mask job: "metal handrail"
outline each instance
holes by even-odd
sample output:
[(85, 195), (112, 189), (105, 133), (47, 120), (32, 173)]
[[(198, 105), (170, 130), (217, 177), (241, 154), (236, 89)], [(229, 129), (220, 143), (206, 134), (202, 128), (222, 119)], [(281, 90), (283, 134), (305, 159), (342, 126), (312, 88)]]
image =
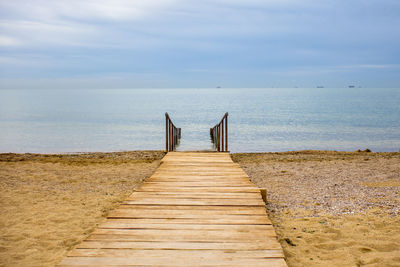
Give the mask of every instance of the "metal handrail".
[(228, 112), (226, 112), (219, 123), (217, 124), (212, 128), (210, 128), (210, 137), (215, 149), (219, 152), (227, 152), (228, 150)]
[(170, 115), (166, 112), (165, 114), (166, 118), (166, 151), (174, 151), (179, 144), (180, 143), (181, 133), (181, 128), (177, 128), (173, 123), (169, 116)]

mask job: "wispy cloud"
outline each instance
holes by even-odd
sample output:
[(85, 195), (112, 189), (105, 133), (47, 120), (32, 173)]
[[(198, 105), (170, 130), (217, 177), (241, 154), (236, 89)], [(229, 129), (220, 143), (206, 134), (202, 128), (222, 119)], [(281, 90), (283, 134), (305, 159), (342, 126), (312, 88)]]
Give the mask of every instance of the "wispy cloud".
[(38, 0), (34, 1), (24, 0), (15, 0), (13, 1), (1, 1), (0, 6), (9, 13), (27, 18), (43, 20), (49, 20), (62, 18), (66, 20), (75, 19), (80, 19), (86, 21), (94, 19), (125, 20), (133, 20), (145, 17), (153, 14), (172, 4), (177, 1), (171, 0), (151, 0), (141, 1), (119, 0), (60, 0), (56, 1), (46, 0)]
[(0, 34), (0, 46), (16, 46), (20, 44), (20, 42), (16, 39), (12, 37), (5, 36), (1, 36)]
[(337, 69), (346, 69), (344, 70), (351, 69), (355, 70), (360, 69), (396, 69), (400, 68), (400, 64), (361, 64), (357, 65), (352, 65), (338, 66)]
[(44, 45), (46, 46), (51, 45), (60, 45), (64, 46), (69, 45), (76, 45), (91, 39), (87, 37), (93, 37), (97, 32), (95, 27), (88, 25), (84, 25), (77, 23), (63, 23), (63, 21), (58, 21), (44, 22), (24, 20), (12, 20), (4, 21), (0, 21), (0, 28), (2, 32), (6, 32), (7, 34), (12, 35), (11, 39), (16, 41), (11, 45), (21, 46)]
[[(8, 36), (0, 39), (0, 44), (9, 46), (16, 45), (28, 46), (37, 45), (58, 45), (65, 46), (70, 45), (74, 46), (78, 45), (85, 46), (101, 45), (101, 40), (107, 45), (111, 44), (114, 37), (118, 37), (119, 29), (112, 23), (126, 23), (126, 21), (136, 21), (145, 19), (153, 16), (157, 16), (167, 6), (176, 2), (172, 0), (155, 0), (139, 1), (117, 0), (112, 1), (108, 0), (96, 1), (65, 0), (53, 1), (41, 0), (35, 1), (17, 0), (15, 1), (1, 1), (0, 4), (1, 15), (3, 19), (0, 22), (0, 30)], [(115, 29), (117, 34), (113, 33)]]

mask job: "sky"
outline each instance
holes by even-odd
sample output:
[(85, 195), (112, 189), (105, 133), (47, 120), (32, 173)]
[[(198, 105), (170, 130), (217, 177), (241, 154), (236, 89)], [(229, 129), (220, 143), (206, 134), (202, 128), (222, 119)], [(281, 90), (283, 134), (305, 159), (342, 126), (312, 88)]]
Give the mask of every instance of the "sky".
[(169, 88), (258, 87), (346, 87), (350, 85), (366, 87), (400, 87), (400, 0), (394, 0), (173, 0), (0, 0), (0, 89), (36, 89), (133, 88)]

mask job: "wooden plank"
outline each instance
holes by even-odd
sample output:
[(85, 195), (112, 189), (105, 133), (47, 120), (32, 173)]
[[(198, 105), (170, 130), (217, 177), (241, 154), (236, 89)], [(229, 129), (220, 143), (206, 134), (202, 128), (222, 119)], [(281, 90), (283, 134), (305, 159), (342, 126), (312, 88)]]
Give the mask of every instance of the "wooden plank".
[(236, 230), (181, 230), (183, 229), (175, 230), (143, 229), (96, 229), (88, 238), (87, 240), (104, 240), (137, 241), (179, 241), (212, 242), (231, 242), (256, 241), (263, 240), (268, 237), (275, 237), (276, 235), (274, 229), (245, 232), (240, 232)]
[(171, 188), (171, 187), (175, 188), (184, 187), (195, 187), (200, 188), (200, 187), (204, 188), (211, 187), (248, 187), (251, 185), (246, 183), (239, 184), (225, 183), (217, 183), (197, 182), (199, 183), (191, 182), (148, 182), (147, 186), (160, 187)]
[(188, 158), (170, 159), (166, 159), (162, 160), (163, 164), (165, 162), (172, 162), (170, 163), (179, 162), (187, 162), (194, 163), (192, 162), (211, 163), (229, 163), (233, 162), (228, 159), (222, 158), (210, 158), (194, 157), (190, 157)]
[(184, 161), (197, 162), (209, 162), (209, 161), (213, 163), (220, 162), (228, 162), (233, 163), (230, 159), (229, 155), (224, 156), (218, 155), (171, 155), (167, 155), (161, 160), (164, 162), (180, 162)]
[(127, 216), (129, 217), (144, 216), (147, 218), (155, 218), (159, 216), (162, 218), (165, 216), (172, 218), (197, 218), (199, 217), (212, 218), (215, 216), (249, 216), (266, 216), (266, 212), (257, 210), (238, 210), (234, 209), (226, 210), (210, 210), (206, 209), (202, 210), (166, 210), (162, 209), (146, 210), (137, 210), (124, 208), (115, 210), (109, 213), (108, 217), (116, 217)]
[(194, 259), (201, 258), (199, 257), (212, 258), (231, 259), (232, 257), (239, 258), (276, 258), (283, 257), (283, 254), (281, 250), (241, 250), (237, 251), (233, 250), (201, 250), (197, 251), (193, 250), (175, 250), (155, 249), (151, 250), (127, 249), (77, 249), (70, 252), (67, 256), (72, 257), (124, 257), (161, 258), (170, 257), (171, 259), (188, 257)]
[(231, 164), (220, 165), (206, 164), (163, 164), (162, 167), (158, 168), (155, 172), (160, 172), (169, 170), (173, 172), (188, 171), (194, 172), (196, 170), (202, 170), (210, 172), (215, 172), (219, 171), (231, 173), (235, 173), (238, 172), (243, 173), (244, 171), (239, 166)]
[(227, 163), (215, 163), (187, 162), (163, 162), (162, 166), (158, 169), (165, 169), (170, 167), (174, 167), (174, 168), (178, 167), (183, 168), (198, 168), (196, 167), (203, 168), (210, 168), (208, 167), (215, 168), (226, 168), (230, 167), (232, 169), (238, 170), (242, 170), (239, 164), (234, 164), (226, 162)]
[[(250, 236), (249, 238), (262, 239), (262, 240), (267, 236), (277, 236), (273, 228), (265, 229), (251, 229), (249, 228), (240, 230), (236, 229), (225, 228), (223, 229), (188, 229), (112, 229), (96, 228), (92, 233), (93, 235), (97, 234), (108, 235), (124, 235), (137, 236), (141, 234), (152, 235), (170, 235), (171, 239), (174, 240), (174, 238), (180, 236), (184, 237), (197, 238), (203, 238), (208, 235), (211, 235), (216, 238), (227, 236), (230, 238), (240, 238)], [(241, 241), (247, 241), (250, 239), (245, 239)]]
[(207, 177), (203, 178), (199, 177), (173, 177), (155, 178), (151, 177), (146, 180), (146, 186), (148, 182), (150, 186), (150, 184), (157, 183), (170, 184), (176, 186), (176, 185), (181, 186), (177, 183), (197, 183), (197, 186), (201, 185), (205, 185), (210, 186), (216, 183), (219, 187), (222, 183), (223, 186), (232, 187), (232, 186), (237, 187), (238, 185), (243, 186), (252, 187), (253, 185), (250, 179), (246, 178), (234, 178), (230, 179), (226, 177), (221, 177), (211, 178)]
[[(216, 187), (210, 190), (206, 188), (195, 188), (197, 189), (189, 188), (182, 188), (176, 189), (178, 188), (167, 187), (164, 192), (161, 188), (146, 188), (142, 190), (136, 191), (139, 194), (132, 194), (127, 198), (136, 198), (143, 197), (148, 195), (149, 197), (153, 195), (157, 197), (167, 198), (170, 197), (180, 198), (183, 196), (188, 196), (186, 197), (192, 196), (195, 198), (201, 197), (205, 199), (234, 199), (236, 194), (236, 199), (249, 199), (247, 198), (256, 199), (262, 199), (261, 195), (257, 196), (252, 196), (254, 191), (244, 190), (231, 191), (223, 190), (218, 190)], [(217, 194), (220, 193), (220, 195)]]
[(207, 187), (209, 186), (203, 187), (196, 187), (192, 186), (182, 187), (177, 188), (177, 187), (173, 188), (169, 187), (162, 187), (151, 185), (144, 184), (144, 185), (137, 189), (135, 192), (186, 192), (193, 192), (193, 191), (197, 192), (201, 191), (202, 192), (220, 192), (241, 193), (254, 193), (254, 192), (258, 193), (259, 189), (255, 187), (230, 187), (232, 186), (224, 187)]
[(230, 156), (228, 153), (222, 154), (224, 153), (214, 153), (216, 154), (208, 153), (192, 153), (178, 152), (174, 152), (172, 153), (168, 153), (163, 159), (163, 161), (168, 161), (187, 160), (189, 159), (195, 161), (196, 159), (201, 160), (208, 160), (212, 159), (214, 160), (218, 159), (230, 161)]
[(169, 182), (184, 182), (184, 183), (188, 182), (203, 183), (207, 183), (211, 184), (215, 182), (218, 183), (224, 183), (228, 185), (229, 187), (229, 185), (228, 181), (236, 183), (244, 183), (248, 185), (252, 185), (250, 179), (246, 178), (234, 178), (230, 179), (226, 177), (217, 177), (213, 178), (207, 177), (201, 178), (203, 177), (191, 177), (185, 176), (187, 177), (174, 177), (154, 178), (152, 177), (146, 180), (146, 182), (157, 182), (155, 183), (164, 182), (162, 183)]
[(158, 170), (160, 169), (173, 168), (180, 167), (184, 169), (191, 168), (197, 168), (195, 167), (211, 169), (214, 168), (224, 168), (228, 169), (229, 168), (232, 170), (242, 170), (239, 165), (230, 163), (213, 163), (189, 162), (191, 163), (187, 162), (178, 163), (180, 162), (166, 163), (164, 162), (162, 165)]
[(184, 219), (176, 218), (172, 219), (154, 218), (149, 218), (131, 219), (132, 223), (144, 224), (148, 223), (149, 224), (199, 224), (222, 225), (270, 225), (271, 222), (266, 215), (264, 218), (228, 218), (230, 219), (224, 218), (191, 218), (193, 219), (188, 218)]
[(149, 234), (143, 232), (137, 235), (133, 235), (101, 234), (93, 234), (89, 236), (86, 240), (100, 241), (117, 241), (121, 242), (134, 241), (145, 241), (152, 240), (153, 242), (176, 241), (206, 242), (223, 242), (227, 243), (232, 242), (240, 242), (246, 239), (246, 240), (254, 242), (258, 242), (268, 237), (274, 237), (272, 236), (262, 236), (264, 237), (249, 235), (236, 235), (234, 236), (221, 233), (218, 236), (214, 235), (199, 236), (187, 235), (182, 235), (172, 236), (168, 234), (161, 235)]
[(180, 213), (171, 214), (167, 213), (147, 212), (140, 212), (119, 210), (111, 213), (107, 218), (112, 218), (116, 219), (120, 218), (139, 219), (159, 219), (157, 218), (164, 219), (216, 219), (220, 220), (221, 219), (227, 220), (253, 219), (257, 220), (258, 219), (262, 219), (265, 215), (234, 214), (232, 215), (210, 214), (200, 214), (186, 213), (178, 214)]
[(206, 162), (208, 163), (198, 162), (193, 162), (195, 161), (187, 162), (181, 162), (177, 161), (171, 162), (166, 162), (164, 161), (162, 165), (162, 168), (170, 167), (170, 166), (174, 167), (176, 166), (180, 166), (184, 168), (195, 166), (193, 167), (213, 167), (211, 168), (218, 167), (223, 167), (221, 168), (228, 167), (233, 167), (237, 169), (241, 169), (239, 164), (237, 164), (230, 162), (218, 162), (214, 163)]
[(192, 169), (185, 171), (178, 171), (174, 172), (165, 170), (166, 171), (157, 171), (151, 176), (154, 177), (172, 177), (170, 176), (179, 177), (200, 177), (204, 178), (209, 177), (241, 177), (250, 178), (243, 172), (228, 172), (220, 170), (217, 170), (212, 172), (203, 170), (195, 172), (191, 171)]
[(84, 241), (75, 248), (82, 248), (86, 249), (90, 248), (95, 249), (144, 249), (148, 250), (155, 249), (182, 250), (225, 250), (229, 251), (231, 250), (235, 251), (242, 250), (264, 250), (268, 249), (273, 250), (277, 250), (281, 249), (280, 244), (274, 239), (267, 239), (257, 242), (236, 242), (232, 243), (224, 242), (216, 243), (218, 242), (189, 242), (185, 241), (181, 242), (172, 241), (162, 242), (150, 242), (146, 241), (140, 242), (134, 242), (130, 241), (126, 242), (104, 241)]
[(140, 250), (143, 249), (148, 250), (157, 249), (180, 250), (221, 250), (230, 251), (247, 250), (245, 251), (254, 250), (279, 250), (281, 247), (279, 243), (275, 240), (271, 239), (272, 240), (265, 240), (257, 242), (233, 242), (193, 242), (183, 241), (179, 242), (175, 241), (159, 242), (150, 242), (146, 241), (142, 242), (136, 242), (130, 241), (126, 242), (106, 241), (84, 241), (75, 248), (82, 248), (86, 249), (90, 248), (95, 249), (136, 249)]
[(255, 259), (251, 258), (247, 259), (236, 258), (238, 259), (226, 258), (204, 258), (202, 257), (194, 259), (190, 257), (172, 259), (171, 257), (157, 258), (125, 257), (68, 257), (63, 260), (59, 266), (187, 266), (230, 266), (234, 267), (238, 266), (243, 267), (243, 266), (266, 267), (282, 267), (287, 266), (284, 260), (275, 258), (267, 259)]
[(166, 174), (170, 175), (174, 175), (197, 176), (214, 176), (219, 175), (219, 176), (223, 175), (227, 177), (231, 175), (234, 176), (245, 176), (244, 172), (240, 171), (229, 171), (217, 170), (213, 171), (209, 170), (201, 170), (203, 169), (195, 170), (191, 169), (185, 170), (180, 170), (179, 172), (178, 168), (176, 171), (171, 170), (167, 170), (163, 171), (161, 170), (155, 173), (156, 176), (160, 176)]
[(191, 199), (169, 198), (143, 198), (141, 199), (130, 200), (126, 200), (122, 203), (130, 204), (159, 205), (196, 205), (223, 206), (265, 206), (265, 203), (260, 199), (249, 200), (245, 199)]
[(228, 211), (232, 210), (237, 211), (256, 211), (262, 213), (266, 211), (266, 207), (256, 206), (208, 206), (204, 205), (204, 206), (182, 205), (179, 206), (175, 205), (164, 205), (160, 206), (156, 205), (143, 205), (127, 204), (123, 204), (117, 209), (122, 209), (145, 210), (191, 210), (189, 211), (196, 210), (223, 210)]
[(236, 186), (234, 187), (241, 186), (252, 186), (252, 185), (251, 181), (244, 180), (242, 181), (235, 181), (232, 185), (232, 181), (226, 180), (205, 181), (164, 181), (146, 181), (146, 184), (150, 185), (173, 186), (177, 187), (184, 186), (214, 186), (214, 185), (221, 186), (232, 186), (230, 187)]
[(194, 178), (188, 177), (182, 178), (176, 177), (172, 177), (170, 178), (150, 178), (146, 180), (146, 182), (157, 183), (197, 183), (199, 184), (206, 183), (210, 185), (215, 184), (227, 186), (228, 186), (233, 183), (232, 182), (241, 184), (242, 185), (252, 185), (249, 183), (251, 183), (250, 179), (244, 178), (237, 178), (227, 179), (226, 177), (222, 178)]
[(240, 200), (238, 199), (245, 200), (258, 200), (262, 197), (256, 195), (252, 196), (251, 195), (237, 196), (226, 194), (222, 195), (214, 194), (195, 194), (197, 193), (189, 194), (167, 194), (155, 193), (151, 193), (145, 192), (147, 193), (142, 193), (134, 194), (128, 197), (127, 200), (136, 200), (146, 198), (158, 198), (163, 199), (167, 198), (182, 199), (211, 199)]
[(199, 182), (204, 181), (211, 181), (209, 182), (216, 181), (231, 181), (238, 182), (242, 181), (244, 182), (248, 182), (251, 180), (247, 177), (243, 177), (245, 176), (240, 177), (238, 176), (234, 177), (220, 176), (186, 176), (188, 175), (182, 176), (177, 176), (179, 175), (174, 176), (170, 175), (172, 176), (155, 177), (151, 177), (146, 180), (146, 182), (155, 181), (175, 181), (173, 180), (179, 181), (183, 181), (187, 180)]
[(220, 225), (210, 224), (212, 225), (202, 224), (177, 224), (147, 223), (149, 224), (138, 223), (129, 219), (109, 219), (104, 222), (98, 226), (98, 228), (109, 229), (148, 229), (181, 230), (179, 229), (186, 230), (234, 230), (243, 232), (247, 231), (247, 232), (255, 230), (272, 230), (273, 226), (269, 224), (263, 225), (227, 225), (229, 224)]
[[(206, 172), (201, 172), (201, 175), (199, 174), (200, 172), (189, 172), (185, 173), (181, 172), (183, 173), (170, 173), (166, 174), (160, 173), (156, 173), (148, 179), (160, 179), (175, 178), (190, 179), (188, 178), (195, 179), (193, 178), (204, 179), (215, 179), (224, 180), (224, 179), (229, 181), (230, 177), (236, 181), (245, 180), (247, 181), (251, 179), (250, 178), (243, 174), (239, 173), (231, 174), (233, 173), (221, 173), (220, 171), (218, 175), (217, 172), (208, 173)], [(254, 186), (254, 184), (251, 185)], [(148, 181), (147, 179), (146, 182)]]
[(179, 192), (136, 192), (134, 193), (127, 198), (130, 199), (138, 197), (151, 197), (149, 198), (157, 197), (166, 198), (170, 197), (175, 198), (221, 198), (229, 199), (231, 198), (235, 199), (239, 198), (250, 199), (248, 198), (254, 199), (258, 199), (260, 198), (260, 194), (254, 193), (215, 193), (195, 192), (191, 193)]

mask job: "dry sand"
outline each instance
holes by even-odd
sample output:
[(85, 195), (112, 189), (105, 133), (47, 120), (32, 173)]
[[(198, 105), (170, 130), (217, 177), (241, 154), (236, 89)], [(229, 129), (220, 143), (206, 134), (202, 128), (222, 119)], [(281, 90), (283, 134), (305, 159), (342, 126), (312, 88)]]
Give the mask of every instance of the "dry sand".
[(400, 266), (400, 153), (333, 152), (313, 151), (303, 151), (299, 152), (247, 154), (233, 154), (234, 158), (258, 186), (267, 188), (267, 209), (283, 247), (288, 265), (295, 266)]
[(63, 258), (67, 251), (84, 239), (104, 218), (108, 212), (120, 203), (124, 199), (146, 178), (150, 176), (159, 165), (160, 159), (164, 156), (164, 152), (144, 152), (96, 153), (71, 155), (0, 154), (0, 266), (53, 266)]

